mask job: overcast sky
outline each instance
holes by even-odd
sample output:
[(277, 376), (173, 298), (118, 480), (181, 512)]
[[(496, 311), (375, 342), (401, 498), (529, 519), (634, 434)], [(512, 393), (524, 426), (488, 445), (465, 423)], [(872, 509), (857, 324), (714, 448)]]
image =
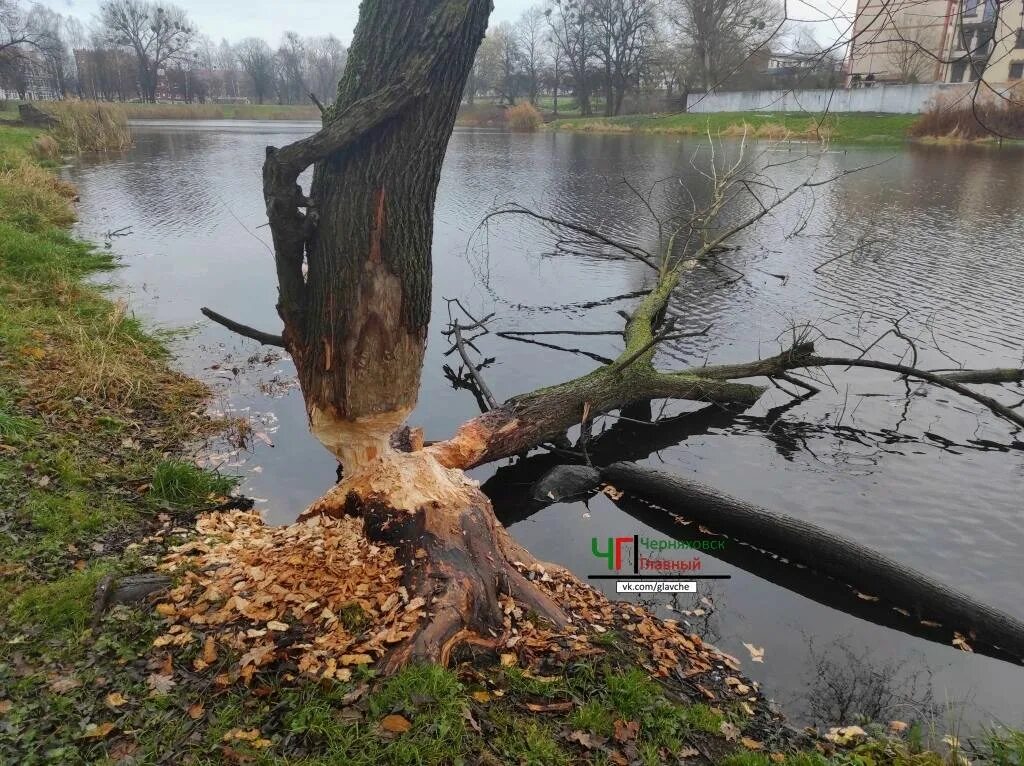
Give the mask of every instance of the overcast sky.
[[(333, 34), (349, 45), (358, 14), (359, 0), (170, 0), (186, 10), (202, 32), (217, 43), (226, 36), (232, 43), (251, 36), (262, 37), (275, 46), (284, 31), (294, 31), (302, 35), (320, 35)], [(788, 8), (791, 19), (818, 19), (831, 16), (838, 7), (851, 14), (856, 6), (856, 0), (790, 0)], [(62, 13), (76, 16), (88, 27), (95, 15), (102, 0), (41, 0), (45, 4)], [(515, 22), (527, 7), (538, 3), (542, 0), (494, 0), (494, 10), (491, 17), (491, 25), (506, 20)], [(819, 42), (829, 44), (843, 33), (834, 23), (817, 23), (811, 27)]]
[[(359, 0), (170, 0), (175, 4), (185, 9), (202, 32), (218, 43), (223, 36), (234, 42), (246, 37), (259, 36), (276, 46), (283, 31), (294, 31), (302, 35), (319, 35), (334, 34), (346, 44), (350, 43), (358, 12)], [(88, 25), (95, 15), (101, 0), (42, 0), (43, 3), (62, 13), (75, 15)], [(515, 21), (526, 8), (534, 4), (539, 0), (494, 0), (494, 10), (491, 17), (492, 24), (505, 20)]]

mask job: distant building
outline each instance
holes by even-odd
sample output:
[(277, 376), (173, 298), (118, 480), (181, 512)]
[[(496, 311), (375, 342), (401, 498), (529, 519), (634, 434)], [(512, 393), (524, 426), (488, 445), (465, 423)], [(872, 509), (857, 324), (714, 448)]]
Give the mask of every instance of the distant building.
[(1001, 84), (1014, 83), (1024, 78), (1024, 0), (959, 0), (947, 55), (948, 63), (946, 81), (951, 82), (969, 82), (983, 78), (987, 84)]
[(780, 52), (772, 52), (767, 59), (766, 73), (772, 75), (794, 74), (807, 69), (813, 69), (822, 62), (822, 53)]
[(876, 83), (916, 83), (941, 82), (946, 79), (945, 53), (948, 49), (957, 11), (957, 0), (858, 0), (853, 36), (846, 63), (847, 87), (868, 87)]
[(59, 100), (61, 96), (54, 87), (53, 80), (41, 56), (33, 49), (26, 48), (16, 52), (0, 71), (0, 100)]

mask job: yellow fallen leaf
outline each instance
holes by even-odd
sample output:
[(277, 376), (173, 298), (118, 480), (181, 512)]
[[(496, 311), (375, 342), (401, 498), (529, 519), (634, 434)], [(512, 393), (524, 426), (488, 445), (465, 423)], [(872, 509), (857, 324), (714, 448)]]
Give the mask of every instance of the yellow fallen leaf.
[(345, 654), (341, 656), (340, 661), (341, 665), (360, 665), (372, 663), (372, 658), (369, 654), (361, 653), (359, 654)]
[(230, 741), (234, 740), (241, 741), (254, 741), (260, 738), (261, 734), (260, 730), (256, 728), (245, 730), (246, 729), (235, 728), (225, 733), (222, 738), (223, 741)]
[(390, 714), (381, 721), (381, 728), (387, 732), (396, 733), (401, 733), (407, 731), (411, 728), (411, 723), (403, 716), (396, 714)]
[(114, 728), (114, 724), (110, 722), (105, 722), (100, 724), (91, 724), (87, 726), (84, 735), (85, 738), (94, 739), (102, 739), (109, 735)]
[(119, 707), (126, 704), (127, 700), (120, 692), (112, 692), (105, 697), (106, 704), (112, 707)]
[(867, 736), (866, 732), (861, 727), (854, 725), (844, 727), (837, 727), (831, 728), (824, 738), (836, 744), (844, 746), (849, 744), (854, 741)]
[(517, 655), (513, 653), (502, 653), (500, 657), (500, 663), (502, 667), (508, 667), (516, 665), (518, 661)]
[(489, 702), (491, 699), (491, 694), (486, 691), (474, 691), (471, 696), (478, 702), (483, 703)]
[(267, 629), (272, 631), (279, 632), (283, 632), (288, 631), (289, 627), (286, 623), (279, 621), (274, 620), (267, 622)]
[(763, 648), (759, 648), (749, 643), (744, 642), (744, 646), (749, 652), (753, 662), (763, 663), (765, 651)]
[(205, 712), (205, 706), (201, 703), (194, 703), (188, 707), (187, 712), (189, 716), (192, 720), (197, 720), (203, 716)]
[(785, 763), (786, 757), (783, 753), (779, 752), (772, 752), (770, 755), (770, 759), (775, 763)]
[(741, 744), (745, 747), (750, 750), (759, 750), (763, 749), (764, 745), (760, 742), (753, 739), (745, 736), (740, 739)]

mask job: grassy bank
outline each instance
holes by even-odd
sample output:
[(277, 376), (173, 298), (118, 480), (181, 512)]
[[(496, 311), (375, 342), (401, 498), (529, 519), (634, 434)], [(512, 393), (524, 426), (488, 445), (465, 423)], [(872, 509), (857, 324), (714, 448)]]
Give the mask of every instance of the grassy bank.
[(196, 120), (320, 120), (320, 112), (315, 105), (232, 104), (196, 103), (192, 104), (178, 103), (132, 103), (122, 105), (129, 119)]
[(833, 114), (820, 121), (803, 114), (793, 113), (729, 112), (725, 113), (686, 113), (667, 115), (634, 115), (610, 118), (600, 117), (561, 119), (550, 124), (551, 129), (581, 132), (640, 133), (675, 135), (703, 135), (709, 132), (715, 136), (740, 136), (746, 130), (749, 136), (777, 140), (788, 138), (815, 140), (822, 138), (841, 143), (897, 143), (907, 139), (909, 127), (918, 119), (915, 115), (866, 114), (861, 113)]

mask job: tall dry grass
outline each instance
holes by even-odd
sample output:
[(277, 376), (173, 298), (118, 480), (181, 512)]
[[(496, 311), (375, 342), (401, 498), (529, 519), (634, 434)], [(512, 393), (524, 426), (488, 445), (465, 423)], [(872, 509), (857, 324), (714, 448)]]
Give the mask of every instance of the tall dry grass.
[(505, 117), (509, 129), (515, 132), (536, 132), (543, 124), (543, 118), (539, 110), (527, 101), (523, 101), (506, 110)]
[(0, 162), (0, 223), (11, 223), (31, 232), (39, 232), (54, 226), (67, 226), (75, 220), (74, 201), (77, 197), (77, 191), (73, 185), (59, 178), (26, 157), (20, 157)]
[(128, 116), (121, 105), (106, 102), (84, 101), (45, 102), (43, 109), (57, 120), (57, 125), (49, 130), (64, 153), (123, 150), (131, 146), (133, 141), (128, 124)]
[(959, 141), (993, 140), (1003, 138), (1024, 139), (1024, 89), (1018, 86), (1005, 95), (979, 94), (975, 98), (937, 99), (910, 128), (910, 135), (918, 138)]

